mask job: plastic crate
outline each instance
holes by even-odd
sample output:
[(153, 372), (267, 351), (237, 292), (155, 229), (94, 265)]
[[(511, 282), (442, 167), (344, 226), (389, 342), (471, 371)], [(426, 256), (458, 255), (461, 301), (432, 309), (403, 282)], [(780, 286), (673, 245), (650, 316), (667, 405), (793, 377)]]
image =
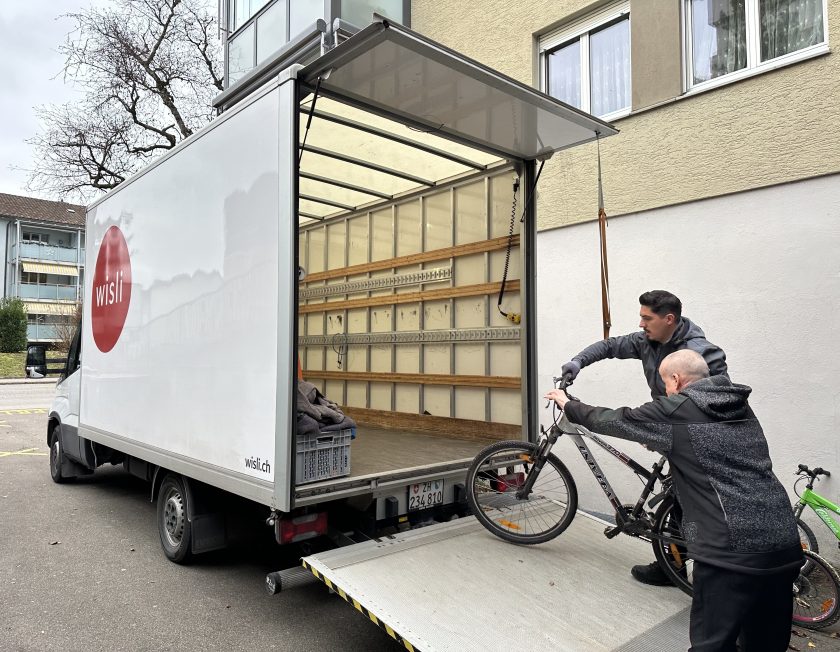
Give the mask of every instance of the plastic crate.
[(297, 434), (296, 471), (296, 485), (337, 477), (344, 476), (350, 474), (350, 446), (353, 435), (352, 429), (330, 432), (324, 432), (316, 434)]

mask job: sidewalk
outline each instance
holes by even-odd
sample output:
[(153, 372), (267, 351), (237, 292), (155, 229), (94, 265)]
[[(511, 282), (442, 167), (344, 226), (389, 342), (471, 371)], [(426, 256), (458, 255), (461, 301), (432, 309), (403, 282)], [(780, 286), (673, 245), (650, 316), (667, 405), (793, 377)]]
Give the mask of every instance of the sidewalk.
[(796, 626), (792, 627), (792, 634), (789, 649), (796, 652), (835, 652), (840, 651), (840, 627), (836, 624), (824, 630), (809, 630)]
[(42, 378), (38, 379), (22, 378), (12, 378), (0, 379), (0, 385), (23, 384), (55, 384), (58, 380), (57, 376), (52, 378)]

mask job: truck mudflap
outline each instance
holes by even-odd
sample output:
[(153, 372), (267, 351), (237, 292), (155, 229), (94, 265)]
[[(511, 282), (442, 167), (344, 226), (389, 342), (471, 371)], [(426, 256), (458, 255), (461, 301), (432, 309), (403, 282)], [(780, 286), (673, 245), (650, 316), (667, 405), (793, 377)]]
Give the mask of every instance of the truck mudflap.
[(305, 557), (303, 567), (410, 651), (441, 652), (493, 649), (638, 652), (687, 649), (690, 598), (674, 587), (652, 587), (635, 582), (629, 572), (631, 565), (653, 561), (650, 544), (624, 536), (610, 541), (603, 536), (604, 522), (580, 512), (568, 530), (555, 540), (536, 546), (518, 546), (496, 539), (471, 517), (426, 527)]

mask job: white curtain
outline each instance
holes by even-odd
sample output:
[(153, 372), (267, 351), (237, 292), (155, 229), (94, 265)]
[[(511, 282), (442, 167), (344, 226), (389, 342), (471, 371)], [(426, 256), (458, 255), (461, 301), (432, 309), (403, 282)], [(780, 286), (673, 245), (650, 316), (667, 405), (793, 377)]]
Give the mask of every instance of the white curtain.
[(548, 93), (552, 96), (576, 108), (581, 108), (581, 84), (580, 41), (576, 41), (549, 53), (547, 57)]
[(806, 48), (824, 41), (823, 20), (823, 0), (760, 0), (760, 20), (761, 60), (764, 61)]
[(694, 83), (702, 82), (745, 68), (747, 64), (746, 25), (746, 15), (745, 0), (692, 0), (691, 4)]
[(590, 65), (591, 113), (597, 117), (630, 107), (630, 58), (629, 19), (624, 19), (619, 22), (590, 35)]

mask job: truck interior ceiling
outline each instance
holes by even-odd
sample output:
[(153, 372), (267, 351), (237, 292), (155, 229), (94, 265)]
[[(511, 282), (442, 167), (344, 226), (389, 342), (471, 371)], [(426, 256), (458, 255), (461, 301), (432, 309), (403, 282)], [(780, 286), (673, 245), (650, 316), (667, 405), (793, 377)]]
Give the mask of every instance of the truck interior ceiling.
[[(518, 176), (511, 162), (499, 156), (375, 114), (313, 91), (306, 94), (300, 105), (298, 349), (300, 376), (356, 423), (346, 471), (349, 479), (370, 477), (423, 466), (465, 463), (490, 441), (523, 437), (523, 396), (521, 378), (524, 347), (520, 327), (495, 309), (503, 277), (507, 273), (504, 301), (506, 312), (520, 314), (520, 236), (523, 191), (513, 191)], [(297, 470), (298, 484), (325, 478)], [(302, 464), (299, 431), (297, 463)]]

